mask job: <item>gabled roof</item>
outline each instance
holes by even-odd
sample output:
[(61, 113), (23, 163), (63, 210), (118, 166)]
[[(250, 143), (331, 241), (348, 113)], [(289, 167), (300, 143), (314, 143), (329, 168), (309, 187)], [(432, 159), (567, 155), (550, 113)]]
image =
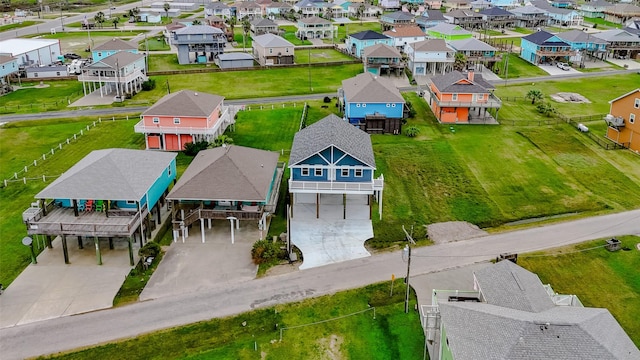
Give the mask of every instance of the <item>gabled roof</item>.
[(372, 147), (370, 135), (350, 124), (346, 121), (332, 114), (309, 126), (301, 130), (295, 134), (289, 161), (289, 166), (295, 165), (331, 146), (334, 146), (370, 167), (375, 169), (375, 160)]
[(428, 32), (435, 32), (447, 35), (459, 35), (472, 34), (458, 25), (446, 23), (440, 23), (432, 27), (427, 29)]
[(86, 156), (34, 197), (38, 199), (91, 199), (139, 201), (176, 157), (175, 153), (125, 149), (114, 149), (94, 150)]
[(367, 30), (352, 34), (348, 36), (359, 40), (369, 40), (384, 39), (388, 39), (389, 37), (383, 34), (370, 30)]
[(285, 39), (279, 36), (269, 33), (261, 35), (253, 37), (253, 42), (258, 44), (264, 48), (269, 47), (293, 47), (294, 45)]
[(484, 303), (460, 302), (440, 303), (441, 319), (453, 357), (457, 360), (500, 360), (504, 359), (517, 360), (558, 360), (611, 359), (626, 360), (639, 359), (640, 352), (607, 309), (589, 308), (566, 306), (555, 306), (543, 312), (535, 313), (510, 309)]
[(178, 35), (190, 35), (211, 34), (222, 34), (223, 32), (222, 30), (216, 27), (211, 26), (207, 25), (191, 25), (193, 26), (188, 26), (177, 30), (174, 32)]
[(624, 30), (618, 29), (614, 29), (612, 30), (608, 30), (597, 33), (591, 35), (609, 42), (640, 42), (640, 37)]
[(166, 198), (172, 200), (230, 200), (255, 202), (260, 201), (265, 201), (269, 193), (276, 169), (279, 153), (239, 146), (232, 145), (200, 151), (195, 157)]
[(260, 8), (260, 4), (259, 6), (256, 2), (250, 1), (246, 1), (242, 2), (238, 2), (232, 5), (238, 9), (245, 9), (247, 10), (256, 9)]
[(637, 92), (640, 93), (640, 88), (633, 90), (616, 98), (609, 101), (610, 104), (619, 100), (627, 97)]
[(461, 51), (496, 51), (497, 49), (486, 43), (475, 38), (468, 38), (470, 39), (452, 40), (447, 43), (456, 50)]
[(546, 11), (531, 5), (529, 5), (522, 7), (518, 7), (510, 10), (511, 13), (518, 14), (531, 14), (529, 15), (536, 14), (546, 14)]
[(487, 303), (506, 308), (530, 312), (539, 312), (550, 309), (556, 306), (545, 289), (539, 278), (536, 274), (521, 267), (510, 261), (501, 261), (493, 265), (475, 272), (474, 274), (482, 294)]
[(556, 36), (561, 39), (568, 42), (579, 43), (586, 43), (603, 44), (607, 42), (599, 38), (593, 36), (580, 30), (575, 29), (569, 31), (558, 33)]
[(325, 19), (315, 16), (310, 16), (312, 17), (301, 18), (297, 21), (306, 24), (331, 24), (331, 22)]
[(446, 19), (443, 14), (440, 10), (425, 10), (421, 15), (416, 18), (416, 20), (423, 18), (426, 20), (433, 21), (445, 21)]
[(607, 8), (602, 12), (609, 14), (629, 16), (640, 16), (640, 7), (632, 4), (617, 4)]
[(255, 27), (272, 27), (276, 26), (277, 28), (277, 24), (272, 20), (267, 18), (257, 18), (252, 21), (251, 20), (251, 25), (253, 25)]
[(270, 8), (282, 8), (291, 9), (294, 8), (290, 5), (284, 2), (272, 2), (265, 7)]
[(392, 30), (386, 31), (383, 34), (388, 36), (397, 38), (402, 37), (425, 37), (426, 35), (420, 28), (419, 26), (415, 25), (408, 25), (395, 27)]
[(479, 13), (472, 10), (459, 9), (456, 9), (442, 15), (444, 16), (454, 18), (479, 18), (483, 17)]
[(399, 91), (389, 79), (376, 76), (369, 72), (365, 72), (356, 76), (342, 81), (343, 90), (347, 102), (378, 103), (400, 102), (405, 103), (404, 99)]
[(490, 7), (492, 8), (487, 8), (480, 11), (479, 12), (480, 14), (490, 16), (510, 16), (514, 15), (510, 12), (499, 7)]
[(117, 38), (113, 38), (113, 39), (98, 45), (93, 48), (92, 51), (101, 51), (120, 50), (124, 51), (129, 50), (137, 50), (138, 47), (130, 42)]
[(421, 51), (427, 52), (431, 51), (435, 52), (444, 51), (455, 51), (450, 47), (449, 47), (445, 40), (441, 39), (428, 39), (410, 44), (409, 44), (416, 52)]
[(136, 54), (125, 51), (120, 51), (89, 65), (88, 64), (88, 68), (103, 68), (105, 67), (114, 69), (123, 67), (127, 65), (135, 62), (146, 56), (142, 54)]
[(555, 35), (545, 31), (538, 31), (536, 32), (521, 38), (537, 45), (545, 45), (550, 46), (548, 45), (567, 46), (571, 46), (565, 42), (559, 41), (547, 41), (551, 38), (555, 36)]
[(494, 89), (494, 86), (484, 80), (480, 74), (474, 74), (474, 80), (472, 81), (468, 80), (468, 75), (462, 73), (458, 71), (452, 71), (452, 72), (439, 76), (433, 77), (431, 81), (441, 93), (489, 93), (489, 90)]
[(400, 52), (394, 47), (384, 44), (378, 44), (366, 47), (363, 52), (365, 57), (392, 58), (401, 58), (402, 56)]
[(399, 11), (397, 11), (392, 13), (384, 14), (383, 17), (391, 19), (398, 21), (410, 21), (414, 19), (414, 15), (411, 14), (407, 12)]
[(165, 28), (169, 31), (173, 31), (182, 28), (186, 27), (186, 25), (182, 23), (177, 22), (173, 22), (171, 23), (166, 25)]
[(144, 116), (178, 116), (201, 117), (209, 117), (216, 108), (225, 98), (221, 96), (199, 92), (195, 92), (191, 90), (182, 90), (180, 91), (166, 95), (141, 114)]

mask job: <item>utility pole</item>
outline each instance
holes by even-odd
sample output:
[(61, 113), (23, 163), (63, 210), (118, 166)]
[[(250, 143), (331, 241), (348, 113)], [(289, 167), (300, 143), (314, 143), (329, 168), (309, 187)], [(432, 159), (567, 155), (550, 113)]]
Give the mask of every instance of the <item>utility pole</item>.
[[(410, 286), (409, 282), (410, 274), (411, 252), (411, 244), (415, 245), (415, 242), (411, 234), (408, 233), (403, 224), (402, 228), (405, 233), (408, 243), (403, 250), (403, 259), (406, 258), (407, 260), (407, 273), (405, 281), (406, 283), (405, 306), (405, 313), (409, 313), (409, 306)], [(412, 233), (413, 231), (413, 225), (412, 227)]]
[(61, 0), (60, 5), (60, 18), (62, 31), (64, 32), (65, 29), (64, 28), (63, 16), (62, 9), (63, 11), (62, 5), (63, 7), (63, 3)]
[(308, 58), (309, 56), (308, 63), (308, 67), (309, 85), (310, 91), (313, 92), (312, 84), (311, 79), (311, 49), (309, 46), (308, 51)]

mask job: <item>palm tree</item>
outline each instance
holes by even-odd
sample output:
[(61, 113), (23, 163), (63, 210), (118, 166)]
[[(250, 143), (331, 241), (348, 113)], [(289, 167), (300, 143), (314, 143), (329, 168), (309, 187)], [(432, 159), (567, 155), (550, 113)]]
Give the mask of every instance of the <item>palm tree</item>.
[(251, 27), (251, 24), (248, 19), (245, 18), (242, 22), (243, 34), (243, 51), (245, 51), (245, 47), (246, 41), (247, 36), (250, 31)]
[(234, 16), (233, 16), (228, 19), (228, 23), (231, 28), (231, 32), (235, 37), (235, 32), (234, 28), (237, 23), (237, 18)]
[(192, 21), (192, 25), (202, 25), (202, 23), (199, 19), (195, 19)]
[(418, 6), (416, 3), (408, 3), (406, 6), (408, 11), (413, 14), (414, 12), (418, 10), (419, 7)]
[(111, 21), (113, 24), (115, 29), (117, 29), (117, 24), (118, 24), (120, 20), (119, 17), (116, 16), (112, 18)]
[(455, 56), (454, 65), (453, 64), (454, 70), (460, 71), (463, 71), (466, 65), (466, 58), (464, 54), (460, 52), (456, 52)]
[(525, 98), (530, 99), (531, 99), (531, 104), (535, 104), (536, 100), (542, 100), (543, 98), (543, 94), (540, 90), (535, 89), (529, 90), (525, 97)]
[(166, 2), (163, 4), (163, 8), (165, 12), (166, 17), (168, 18), (168, 11), (170, 10), (171, 6), (168, 2)]
[(94, 17), (95, 22), (99, 25), (100, 28), (102, 28), (102, 24), (104, 23), (105, 19), (105, 15), (104, 13), (100, 11)]

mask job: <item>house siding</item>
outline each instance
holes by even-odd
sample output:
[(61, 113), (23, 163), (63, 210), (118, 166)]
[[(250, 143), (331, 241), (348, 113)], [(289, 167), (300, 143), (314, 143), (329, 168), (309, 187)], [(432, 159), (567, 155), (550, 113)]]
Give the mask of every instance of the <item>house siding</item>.
[[(609, 127), (607, 131), (607, 137), (616, 143), (623, 144), (628, 143), (629, 149), (636, 151), (640, 151), (640, 108), (635, 108), (634, 105), (636, 101), (640, 101), (640, 91), (636, 91), (623, 98), (614, 101), (611, 105), (610, 114), (617, 117), (623, 117), (625, 121), (625, 126), (617, 130), (615, 128)], [(629, 121), (631, 114), (635, 115), (635, 119), (633, 123)]]
[(360, 103), (351, 102), (346, 104), (346, 114), (352, 124), (356, 120), (364, 119), (367, 115), (371, 115), (377, 113), (384, 115), (389, 118), (403, 118), (403, 103)]

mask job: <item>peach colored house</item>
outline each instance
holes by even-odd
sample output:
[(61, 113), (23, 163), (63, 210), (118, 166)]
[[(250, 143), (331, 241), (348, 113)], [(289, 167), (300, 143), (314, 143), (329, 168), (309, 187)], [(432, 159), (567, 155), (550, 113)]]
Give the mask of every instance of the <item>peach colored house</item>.
[(607, 130), (606, 137), (618, 144), (640, 153), (640, 88), (639, 88), (610, 101), (610, 111), (611, 117), (606, 117), (605, 120), (609, 126)]
[[(458, 71), (454, 71), (441, 76), (433, 77), (427, 87), (428, 93), (426, 96), (429, 104), (436, 118), (442, 123), (496, 123), (498, 110), (501, 106), (501, 101), (491, 91), (495, 88), (490, 84), (483, 80), (482, 76), (471, 72), (464, 74)], [(488, 111), (495, 108), (495, 117)]]
[(145, 137), (146, 149), (150, 149), (170, 151), (182, 151), (187, 143), (202, 141), (212, 141), (217, 137), (223, 134), (227, 127), (234, 122), (235, 109), (224, 105), (222, 96), (186, 90), (182, 90), (165, 96), (141, 114), (141, 121), (134, 126), (135, 133), (143, 133)]

